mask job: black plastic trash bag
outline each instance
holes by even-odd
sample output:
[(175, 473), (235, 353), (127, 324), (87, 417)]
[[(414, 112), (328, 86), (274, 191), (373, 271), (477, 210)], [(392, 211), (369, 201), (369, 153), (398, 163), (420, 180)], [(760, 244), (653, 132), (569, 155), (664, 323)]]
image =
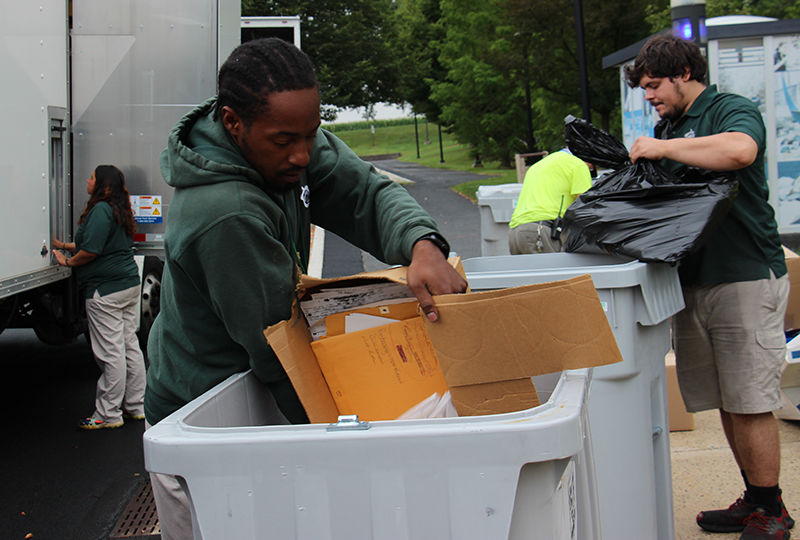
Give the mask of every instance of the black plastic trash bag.
[(565, 138), (572, 153), (583, 160), (614, 170), (603, 175), (568, 208), (564, 216), (563, 227), (566, 237), (565, 250), (569, 252), (596, 252), (616, 254), (650, 262), (675, 263), (704, 244), (711, 232), (722, 220), (730, 208), (737, 191), (737, 182), (731, 175), (685, 167), (674, 175), (654, 162), (642, 159), (633, 164), (624, 145), (614, 137), (581, 119), (566, 117)]

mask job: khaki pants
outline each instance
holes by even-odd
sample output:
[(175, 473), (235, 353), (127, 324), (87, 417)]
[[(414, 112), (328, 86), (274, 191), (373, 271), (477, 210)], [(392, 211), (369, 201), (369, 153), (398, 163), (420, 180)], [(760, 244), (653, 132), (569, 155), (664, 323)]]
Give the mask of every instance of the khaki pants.
[(94, 296), (86, 301), (86, 307), (92, 351), (102, 373), (97, 382), (94, 417), (108, 423), (121, 422), (123, 410), (134, 415), (142, 415), (145, 386), (145, 364), (136, 334), (138, 297), (140, 289), (139, 285), (100, 297), (96, 290)]
[(512, 255), (521, 254), (546, 253), (554, 253), (562, 251), (562, 240), (551, 238), (551, 227), (547, 224), (538, 220), (537, 222), (523, 223), (514, 228), (509, 230), (509, 250)]

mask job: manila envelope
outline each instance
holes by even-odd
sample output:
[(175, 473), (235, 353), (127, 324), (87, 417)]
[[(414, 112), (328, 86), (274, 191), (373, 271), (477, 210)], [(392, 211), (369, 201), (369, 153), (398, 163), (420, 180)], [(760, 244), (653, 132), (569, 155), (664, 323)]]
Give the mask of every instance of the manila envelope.
[(448, 389), (421, 317), (417, 317), (378, 327), (326, 338), (313, 342), (311, 346), (327, 383), (340, 415), (358, 414), (360, 419), (370, 421), (395, 419), (412, 407), (436, 392), (443, 395)]
[(326, 330), (326, 337), (331, 337), (343, 334), (345, 333), (345, 320), (348, 314), (359, 313), (392, 319), (400, 321), (419, 316), (418, 307), (418, 302), (415, 300), (405, 302), (369, 307), (362, 307), (330, 315), (325, 318)]

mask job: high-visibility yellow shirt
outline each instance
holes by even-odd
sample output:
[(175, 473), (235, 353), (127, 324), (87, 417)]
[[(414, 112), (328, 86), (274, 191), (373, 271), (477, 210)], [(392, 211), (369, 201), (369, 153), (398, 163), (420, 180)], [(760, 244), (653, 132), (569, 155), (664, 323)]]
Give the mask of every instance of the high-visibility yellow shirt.
[(536, 221), (552, 220), (564, 214), (568, 207), (577, 197), (591, 186), (591, 174), (587, 164), (567, 151), (562, 150), (546, 156), (529, 168), (523, 180), (523, 186), (510, 222), (509, 227), (514, 228), (521, 224)]

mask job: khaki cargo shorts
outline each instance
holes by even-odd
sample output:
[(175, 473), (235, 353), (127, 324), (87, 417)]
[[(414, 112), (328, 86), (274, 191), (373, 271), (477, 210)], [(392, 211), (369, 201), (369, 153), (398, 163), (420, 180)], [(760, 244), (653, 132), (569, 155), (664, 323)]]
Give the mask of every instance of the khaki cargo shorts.
[(673, 336), (679, 385), (687, 410), (693, 412), (719, 408), (731, 413), (752, 414), (774, 411), (781, 407), (780, 383), (785, 357), (786, 343), (783, 328), (789, 289), (788, 275), (774, 278), (683, 289), (686, 308), (673, 317)]

